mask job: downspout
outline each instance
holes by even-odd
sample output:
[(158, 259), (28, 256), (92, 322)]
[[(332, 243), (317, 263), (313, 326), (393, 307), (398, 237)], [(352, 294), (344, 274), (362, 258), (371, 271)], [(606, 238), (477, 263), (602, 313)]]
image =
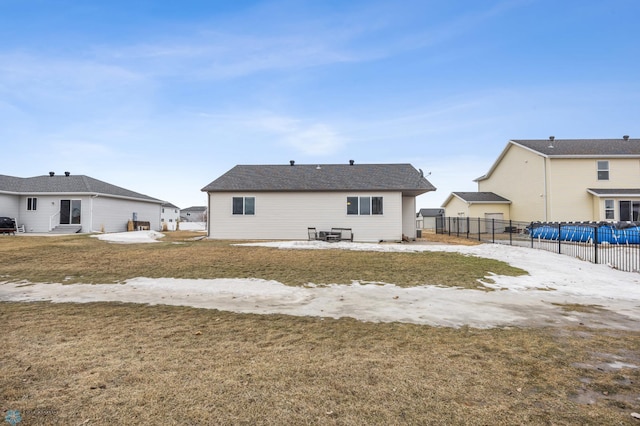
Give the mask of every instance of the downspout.
[(212, 213), (211, 206), (211, 199), (210, 192), (206, 192), (207, 198), (207, 220), (205, 221), (205, 225), (207, 233), (207, 238), (211, 238), (211, 225), (210, 227), (211, 221), (211, 211)]
[(544, 212), (544, 222), (548, 222), (548, 204), (547, 173), (548, 169), (547, 168), (547, 163), (548, 159), (545, 157), (543, 157), (543, 177), (544, 175), (543, 190)]

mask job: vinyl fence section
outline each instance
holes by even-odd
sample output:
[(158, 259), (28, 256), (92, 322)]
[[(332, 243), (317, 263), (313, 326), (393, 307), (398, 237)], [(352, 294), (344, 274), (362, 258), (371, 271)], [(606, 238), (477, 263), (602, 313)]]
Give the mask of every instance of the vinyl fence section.
[(437, 233), (486, 242), (529, 247), (567, 255), (597, 264), (606, 264), (613, 268), (631, 272), (640, 272), (640, 223), (628, 222), (615, 223), (575, 222), (550, 223), (506, 221), (502, 220), (464, 217), (443, 217), (436, 226)]

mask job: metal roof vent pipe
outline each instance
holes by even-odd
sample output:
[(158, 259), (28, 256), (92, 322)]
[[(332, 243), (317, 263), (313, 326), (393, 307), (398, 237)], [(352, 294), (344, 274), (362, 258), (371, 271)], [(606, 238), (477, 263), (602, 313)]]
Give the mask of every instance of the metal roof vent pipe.
[(554, 143), (555, 137), (556, 136), (549, 136), (549, 142), (550, 140), (548, 147), (549, 148), (554, 148), (553, 141)]
[(64, 172), (65, 176), (68, 176), (66, 177), (70, 176), (70, 172), (66, 171)]
[(624, 135), (623, 138), (626, 142), (627, 141), (629, 140), (629, 135)]
[(349, 163), (352, 167), (354, 165), (355, 161), (353, 160), (349, 160)]
[(55, 174), (55, 172), (51, 171), (49, 173), (50, 178), (51, 176), (52, 178)]
[(294, 160), (290, 160), (290, 165), (293, 166), (295, 165), (295, 161)]

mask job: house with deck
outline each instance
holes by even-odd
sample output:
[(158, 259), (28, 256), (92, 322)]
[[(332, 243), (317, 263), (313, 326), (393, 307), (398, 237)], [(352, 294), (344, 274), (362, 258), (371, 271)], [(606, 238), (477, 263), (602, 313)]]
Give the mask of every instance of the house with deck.
[(110, 232), (121, 232), (127, 230), (127, 225), (130, 220), (148, 223), (151, 229), (160, 230), (161, 208), (163, 201), (84, 175), (73, 175), (66, 171), (62, 176), (51, 172), (47, 175), (25, 178), (0, 175), (0, 216), (15, 218), (19, 227), (23, 227), (26, 232), (44, 233), (51, 232), (69, 233)]
[(292, 160), (288, 165), (237, 165), (201, 189), (208, 194), (208, 237), (214, 239), (262, 239), (295, 240), (308, 238), (308, 228), (315, 228), (319, 231), (340, 228), (350, 229), (355, 241), (399, 241), (404, 238), (416, 238), (416, 196), (437, 189), (425, 178), (423, 173), (409, 164), (355, 164), (354, 160), (346, 164), (297, 164)]
[(640, 140), (625, 136), (618, 139), (557, 139), (553, 137), (541, 140), (510, 140), (486, 174), (476, 179), (479, 192), (452, 192), (443, 204), (448, 217), (475, 217), (522, 221), (640, 221)]

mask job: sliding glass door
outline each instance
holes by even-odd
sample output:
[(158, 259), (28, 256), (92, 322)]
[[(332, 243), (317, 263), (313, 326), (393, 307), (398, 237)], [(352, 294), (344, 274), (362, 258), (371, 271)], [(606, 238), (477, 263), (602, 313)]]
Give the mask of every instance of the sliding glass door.
[(81, 200), (60, 200), (60, 224), (81, 224)]

